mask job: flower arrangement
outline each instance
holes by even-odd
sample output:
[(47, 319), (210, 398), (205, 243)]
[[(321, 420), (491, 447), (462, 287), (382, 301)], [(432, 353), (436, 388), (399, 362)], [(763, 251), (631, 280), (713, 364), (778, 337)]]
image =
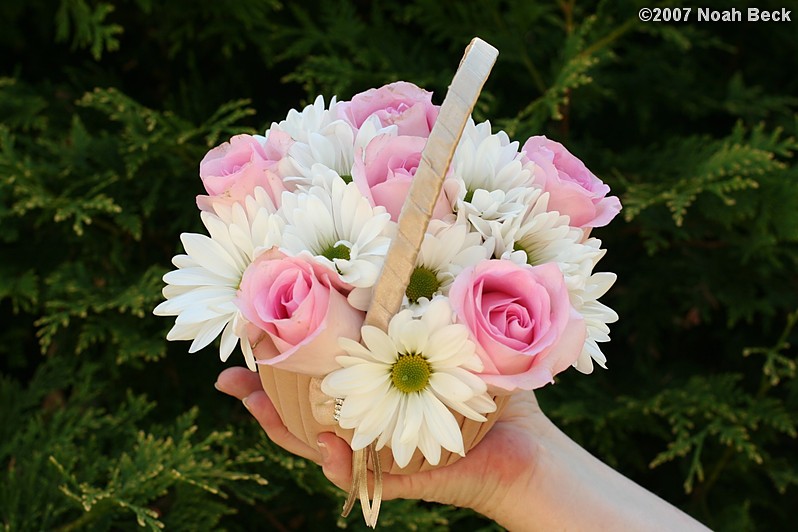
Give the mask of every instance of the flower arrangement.
[(181, 234), (185, 253), (174, 257), (175, 270), (165, 274), (164, 300), (153, 312), (177, 317), (167, 339), (192, 341), (189, 352), (199, 351), (220, 336), (221, 360), (226, 360), (239, 344), (249, 369), (289, 373), (313, 381), (334, 408), (334, 423), (350, 432), (352, 450), (388, 447), (397, 467), (405, 468), (417, 450), (431, 466), (442, 464), (441, 451), (463, 456), (467, 450), (457, 416), (482, 424), (497, 409), (496, 402), (515, 391), (541, 388), (570, 366), (585, 374), (607, 362), (599, 344), (609, 340), (609, 326), (618, 315), (598, 300), (615, 282), (615, 274), (592, 271), (605, 252), (590, 230), (608, 224), (622, 207), (606, 186), (560, 143), (538, 135), (520, 144), (486, 122), (467, 121), (438, 195), (399, 309), (385, 330), (363, 323), (369, 305), (404, 204), (439, 112), (431, 93), (404, 81), (356, 94), (349, 102), (318, 99), (301, 111), (291, 110), (285, 119), (272, 125), (263, 135), (238, 135), (210, 151), (200, 163), (199, 173), (207, 194), (196, 198), (208, 234)]

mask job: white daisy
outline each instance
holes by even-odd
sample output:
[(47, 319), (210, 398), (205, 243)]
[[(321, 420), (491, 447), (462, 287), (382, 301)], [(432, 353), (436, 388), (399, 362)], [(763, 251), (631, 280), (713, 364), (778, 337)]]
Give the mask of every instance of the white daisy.
[(495, 247), (491, 238), (486, 244), (478, 233), (469, 232), (466, 225), (457, 224), (449, 226), (441, 225), (437, 229), (433, 228), (425, 234), (416, 261), (416, 266), (410, 278), (404, 298), (403, 306), (412, 308), (415, 315), (419, 315), (436, 295), (448, 295), (448, 289), (454, 279), (463, 269), (489, 257)]
[(389, 445), (397, 464), (402, 468), (408, 464), (417, 447), (431, 465), (438, 465), (442, 448), (465, 456), (461, 432), (452, 410), (476, 421), (485, 421), (484, 414), (495, 411), (496, 406), (486, 392), (486, 384), (472, 372), (481, 371), (482, 366), (465, 326), (451, 323), (452, 314), (447, 299), (434, 300), (420, 319), (414, 319), (408, 309), (391, 318), (387, 334), (376, 327), (364, 326), (362, 332), (363, 345), (348, 339), (338, 340), (349, 355), (335, 358), (344, 368), (331, 373), (322, 381), (322, 391), (329, 396), (343, 398), (339, 419), (340, 427), (354, 429), (352, 449), (363, 449), (376, 440), (376, 449)]
[(381, 207), (372, 207), (359, 191), (354, 183), (347, 184), (332, 170), (322, 165), (314, 165), (312, 169), (313, 183), (323, 183), (325, 186), (313, 185), (305, 192), (283, 194), (281, 207), (278, 212), (284, 219), (286, 223), (282, 236), (281, 250), (288, 254), (310, 253), (318, 262), (336, 270), (343, 281), (355, 287), (363, 288), (372, 286), (376, 281), (386, 255), (393, 229), (389, 214)]
[(238, 203), (224, 207), (221, 213), (225, 218), (206, 212), (201, 212), (201, 218), (210, 235), (183, 233), (180, 238), (187, 253), (173, 257), (173, 263), (178, 269), (165, 274), (163, 279), (167, 284), (162, 291), (166, 300), (156, 307), (152, 313), (161, 316), (177, 316), (175, 324), (167, 335), (167, 340), (193, 340), (188, 352), (193, 353), (207, 346), (221, 333), (220, 358), (225, 362), (239, 341), (249, 369), (255, 370), (255, 361), (244, 331), (245, 320), (234, 303), (243, 272), (260, 251), (278, 244), (282, 221), (253, 197), (248, 197), (244, 206)]

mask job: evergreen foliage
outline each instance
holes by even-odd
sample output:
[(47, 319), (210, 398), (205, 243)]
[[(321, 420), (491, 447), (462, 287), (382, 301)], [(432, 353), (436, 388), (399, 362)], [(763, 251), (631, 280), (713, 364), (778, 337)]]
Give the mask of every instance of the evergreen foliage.
[[(190, 356), (184, 343), (166, 344), (169, 322), (152, 316), (171, 257), (179, 251), (178, 233), (201, 230), (192, 196), (203, 192), (196, 170), (204, 152), (238, 132), (258, 132), (319, 95), (346, 97), (400, 78), (434, 90), (439, 103), (466, 44), (476, 34), (502, 52), (475, 112), (522, 142), (529, 134), (544, 134), (563, 142), (623, 198), (623, 219), (594, 232), (610, 251), (597, 269), (617, 272), (620, 279), (604, 300), (621, 314), (606, 350), (610, 368), (587, 377), (571, 371), (537, 394), (543, 407), (566, 432), (623, 473), (719, 530), (785, 530), (794, 519), (789, 502), (798, 496), (798, 280), (797, 51), (793, 23), (698, 23), (695, 10), (689, 23), (641, 23), (636, 14), (647, 2), (506, 2), (498, 0), (418, 0), (399, 2), (238, 0), (229, 2), (74, 0), (13, 0), (0, 4), (0, 392), (0, 525), (5, 530), (218, 530), (363, 528), (360, 517), (338, 518), (342, 496), (314, 466), (273, 446), (237, 402), (212, 390), (215, 376), (223, 367), (212, 347)], [(495, 529), (495, 525), (467, 511), (412, 501), (394, 501), (384, 505), (379, 527), (389, 530)], [(704, 7), (729, 10), (728, 3), (707, 0)]]

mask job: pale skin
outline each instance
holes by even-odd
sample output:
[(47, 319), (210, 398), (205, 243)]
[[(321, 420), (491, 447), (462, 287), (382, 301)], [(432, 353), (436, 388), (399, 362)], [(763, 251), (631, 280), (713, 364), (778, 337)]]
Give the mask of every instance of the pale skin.
[[(681, 531), (709, 530), (694, 519), (599, 461), (557, 428), (540, 409), (532, 392), (514, 394), (503, 414), (481, 443), (467, 453), (466, 457), (447, 467), (409, 475), (383, 475), (384, 499), (419, 499), (470, 508), (488, 517), (511, 531), (592, 530)], [(272, 441), (290, 452), (319, 464), (327, 478), (341, 489), (348, 490), (351, 480), (351, 450), (346, 442), (331, 433), (320, 433), (316, 449), (299, 440), (286, 429), (261, 385), (258, 375), (244, 368), (229, 368), (221, 373), (216, 384), (217, 389), (241, 400)]]

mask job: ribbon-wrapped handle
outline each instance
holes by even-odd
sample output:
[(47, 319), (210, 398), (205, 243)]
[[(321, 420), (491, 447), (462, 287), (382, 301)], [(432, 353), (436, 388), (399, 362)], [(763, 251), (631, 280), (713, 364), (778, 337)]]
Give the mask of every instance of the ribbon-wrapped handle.
[[(398, 312), (424, 237), (447, 172), (468, 119), (498, 55), (498, 50), (479, 38), (474, 38), (468, 46), (452, 81), (422, 154), (421, 159), (399, 217), (397, 233), (388, 250), (382, 271), (373, 289), (371, 302), (364, 323), (386, 330), (391, 317)], [(378, 455), (373, 443), (367, 447), (353, 452), (352, 469), (352, 483), (342, 514), (346, 517), (359, 497), (366, 524), (375, 528), (381, 502), (382, 488), (382, 473)], [(370, 460), (374, 474), (374, 492), (370, 499), (368, 491), (368, 464)]]

